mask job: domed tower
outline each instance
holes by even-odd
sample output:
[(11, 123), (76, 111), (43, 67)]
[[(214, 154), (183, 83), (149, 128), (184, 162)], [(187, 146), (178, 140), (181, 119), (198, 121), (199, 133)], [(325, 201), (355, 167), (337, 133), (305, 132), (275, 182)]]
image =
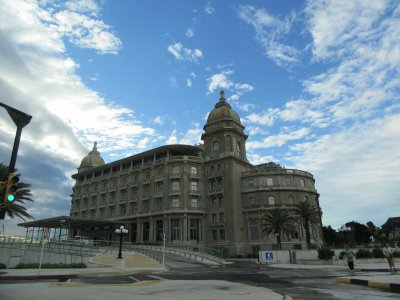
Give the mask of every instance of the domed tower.
[(82, 159), (80, 166), (78, 169), (78, 173), (84, 171), (89, 170), (89, 169), (104, 165), (105, 163), (104, 159), (100, 156), (100, 152), (97, 149), (97, 142), (94, 142), (94, 144), (93, 149), (89, 152), (87, 156)]
[(246, 155), (246, 150), (245, 143), (248, 136), (244, 132), (244, 127), (241, 122), (240, 118), (236, 112), (232, 110), (230, 105), (225, 98), (224, 91), (220, 91), (220, 98), (218, 103), (216, 103), (215, 108), (210, 112), (206, 123), (203, 129), (205, 131), (201, 138), (204, 142), (204, 146), (206, 159), (216, 159), (231, 156), (235, 157), (246, 162), (248, 162)]
[[(207, 244), (214, 246), (219, 246), (226, 247), (226, 240), (236, 247), (241, 247), (246, 238), (245, 225), (242, 212), (241, 191), (241, 179), (242, 173), (251, 169), (251, 165), (246, 158), (246, 149), (245, 145), (247, 136), (244, 132), (244, 128), (237, 113), (233, 111), (231, 107), (227, 102), (223, 91), (221, 91), (219, 101), (209, 115), (201, 138), (204, 142), (204, 164), (206, 177), (206, 181), (204, 182), (208, 206), (207, 211), (211, 218), (208, 218), (206, 226), (207, 234)], [(227, 255), (234, 255), (237, 251), (230, 247), (231, 252)]]

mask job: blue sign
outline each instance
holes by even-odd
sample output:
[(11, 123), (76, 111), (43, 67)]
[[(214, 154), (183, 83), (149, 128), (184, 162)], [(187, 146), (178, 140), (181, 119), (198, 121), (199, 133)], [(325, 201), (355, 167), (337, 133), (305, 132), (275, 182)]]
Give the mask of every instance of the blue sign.
[(273, 260), (273, 252), (266, 252), (266, 260)]

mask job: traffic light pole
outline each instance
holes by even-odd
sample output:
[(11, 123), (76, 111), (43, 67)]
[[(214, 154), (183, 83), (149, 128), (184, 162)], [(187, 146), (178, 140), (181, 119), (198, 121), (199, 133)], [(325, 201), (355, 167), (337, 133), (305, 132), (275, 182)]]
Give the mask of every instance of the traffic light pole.
[[(13, 146), (12, 153), (9, 165), (8, 174), (14, 173), (17, 156), (20, 140), (22, 132), (22, 128), (26, 126), (30, 121), (33, 117), (23, 112), (9, 106), (1, 102), (0, 101), (0, 106), (4, 107), (13, 121), (17, 128)], [(4, 221), (6, 210), (3, 206), (0, 209), (0, 227)], [(1, 178), (0, 181), (5, 181), (5, 178)], [(2, 204), (5, 199), (1, 199)]]

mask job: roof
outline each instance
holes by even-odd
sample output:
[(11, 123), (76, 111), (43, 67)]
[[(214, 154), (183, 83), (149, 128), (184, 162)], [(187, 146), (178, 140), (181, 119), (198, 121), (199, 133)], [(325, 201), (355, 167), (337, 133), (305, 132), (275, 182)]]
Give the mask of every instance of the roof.
[(101, 219), (95, 220), (97, 219), (88, 219), (78, 218), (67, 216), (60, 216), (56, 217), (38, 220), (18, 224), (18, 226), (27, 228), (29, 227), (52, 228), (59, 228), (62, 226), (67, 227), (72, 229), (77, 228), (81, 228), (98, 226), (111, 225), (117, 225), (126, 224), (126, 222), (107, 220)]
[(207, 124), (222, 120), (229, 119), (241, 124), (240, 118), (238, 114), (234, 111), (232, 109), (229, 103), (226, 102), (224, 95), (224, 91), (220, 91), (220, 97), (219, 101), (215, 106), (215, 107), (209, 114), (207, 120)]

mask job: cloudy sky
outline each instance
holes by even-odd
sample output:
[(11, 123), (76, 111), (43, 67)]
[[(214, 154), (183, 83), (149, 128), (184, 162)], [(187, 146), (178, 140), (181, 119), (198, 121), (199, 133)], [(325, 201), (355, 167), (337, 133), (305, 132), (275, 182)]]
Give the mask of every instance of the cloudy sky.
[[(159, 146), (172, 143), (198, 144), (207, 115), (217, 101), (222, 88), (233, 109), (240, 115), (249, 137), (247, 144), (248, 159), (254, 164), (274, 161), (286, 167), (309, 171), (314, 174), (323, 212), (323, 224), (336, 227), (353, 220), (363, 223), (371, 221), (380, 226), (390, 217), (400, 216), (400, 73), (400, 5), (398, 1), (329, 0), (291, 1), (270, 0), (256, 1), (189, 1), (73, 0), (69, 1), (41, 0), (0, 0), (0, 101), (33, 116), (31, 123), (24, 128), (16, 166), (22, 175), (21, 181), (31, 184), (35, 202), (29, 206), (29, 212), (37, 219), (69, 214), (72, 175), (95, 141), (104, 159), (109, 162)], [(5, 110), (0, 109), (0, 162), (8, 164), (16, 129)], [(6, 219), (6, 234), (22, 233), (15, 224), (22, 221)]]

